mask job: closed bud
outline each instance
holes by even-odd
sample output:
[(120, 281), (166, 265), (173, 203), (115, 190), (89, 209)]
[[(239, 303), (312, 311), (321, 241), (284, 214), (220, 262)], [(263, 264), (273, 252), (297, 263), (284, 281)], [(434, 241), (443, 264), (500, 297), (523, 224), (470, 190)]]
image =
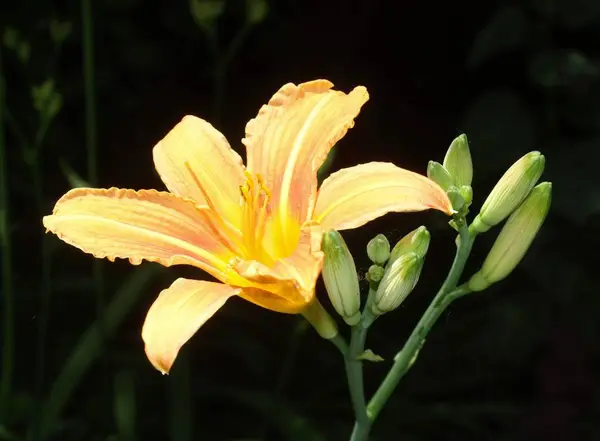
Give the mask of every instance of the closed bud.
[(510, 167), (501, 178), (493, 189), (484, 203), (479, 213), (473, 221), (473, 228), (480, 233), (484, 232), (506, 219), (521, 203), (525, 199), (540, 177), (544, 169), (545, 159), (541, 152), (534, 151), (527, 154), (521, 158)]
[(384, 273), (385, 269), (381, 266), (377, 265), (371, 265), (366, 275), (367, 280), (371, 283), (378, 283), (382, 280)]
[(473, 191), (471, 186), (469, 185), (462, 185), (459, 189), (460, 194), (463, 198), (464, 202), (467, 207), (471, 205), (473, 197)]
[(454, 139), (447, 151), (446, 155), (443, 162), (443, 165), (453, 179), (453, 183), (459, 188), (465, 185), (470, 186), (472, 181), (473, 173), (473, 168), (471, 155), (466, 134), (462, 134)]
[(447, 191), (448, 198), (449, 198), (452, 204), (453, 209), (458, 212), (462, 210), (465, 205), (465, 201), (461, 193), (457, 187), (451, 185)]
[(453, 179), (449, 172), (445, 169), (443, 165), (435, 161), (429, 161), (427, 169), (427, 174), (428, 178), (432, 180), (438, 184), (443, 190), (447, 191), (449, 187), (453, 185)]
[(379, 234), (372, 239), (371, 239), (367, 245), (367, 254), (370, 260), (374, 263), (383, 266), (388, 259), (390, 255), (390, 245), (388, 240), (383, 234)]
[(552, 183), (544, 182), (535, 187), (524, 201), (511, 215), (502, 229), (485, 260), (480, 270), (469, 279), (468, 286), (473, 291), (480, 291), (503, 279), (514, 270), (526, 253), (542, 225), (549, 210), (551, 199)]
[(425, 226), (420, 226), (402, 238), (393, 248), (390, 255), (390, 264), (401, 256), (410, 252), (415, 252), (419, 257), (424, 258), (429, 246), (430, 240), (430, 234)]
[(413, 251), (403, 255), (388, 265), (371, 304), (371, 311), (376, 315), (380, 315), (396, 309), (413, 290), (419, 278), (423, 264), (423, 258)]
[(347, 246), (340, 233), (334, 230), (330, 230), (323, 234), (322, 249), (325, 255), (323, 264), (322, 275), (329, 298), (334, 308), (344, 321), (350, 325), (355, 325), (360, 319), (360, 299), (358, 278), (354, 261), (352, 256)]

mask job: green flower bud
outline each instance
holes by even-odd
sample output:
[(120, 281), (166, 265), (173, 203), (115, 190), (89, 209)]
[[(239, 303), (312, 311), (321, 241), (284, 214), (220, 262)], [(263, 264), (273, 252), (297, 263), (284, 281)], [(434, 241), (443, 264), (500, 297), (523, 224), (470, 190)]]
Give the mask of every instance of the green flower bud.
[(511, 215), (502, 229), (485, 260), (480, 270), (469, 279), (468, 286), (473, 291), (480, 291), (501, 280), (511, 273), (523, 258), (542, 225), (550, 207), (552, 186), (551, 182), (543, 182), (535, 187), (521, 205)]
[(537, 151), (533, 151), (522, 157), (509, 168), (498, 182), (489, 195), (483, 205), (479, 213), (473, 221), (473, 228), (480, 233), (484, 232), (506, 219), (521, 203), (525, 199), (540, 177), (544, 169), (545, 159), (543, 155)]
[(384, 265), (388, 259), (390, 255), (390, 245), (388, 240), (383, 234), (379, 234), (372, 239), (371, 239), (367, 245), (367, 254), (370, 260), (374, 263), (378, 265)]
[(375, 283), (379, 283), (383, 277), (385, 270), (382, 266), (376, 265), (371, 265), (366, 275), (367, 280), (370, 282)]
[(473, 173), (473, 168), (471, 155), (466, 134), (462, 134), (454, 139), (449, 148), (443, 161), (443, 165), (453, 179), (454, 184), (459, 188), (463, 186), (470, 186), (472, 181)]
[(427, 174), (428, 178), (432, 180), (438, 184), (443, 190), (447, 191), (449, 187), (453, 185), (454, 182), (452, 177), (448, 171), (439, 163), (435, 161), (429, 161), (427, 169)]
[(344, 321), (350, 325), (355, 325), (360, 319), (360, 303), (359, 284), (355, 264), (352, 256), (347, 246), (340, 233), (334, 230), (330, 230), (323, 234), (322, 249), (325, 255), (323, 264), (322, 275), (329, 298), (334, 308)]
[(465, 205), (470, 206), (472, 202), (473, 198), (473, 191), (471, 186), (469, 185), (462, 185), (459, 189), (460, 194), (463, 198)]
[(403, 255), (388, 265), (383, 276), (371, 305), (372, 312), (376, 315), (380, 315), (393, 310), (397, 308), (414, 288), (419, 278), (423, 264), (423, 259), (413, 251)]
[(458, 212), (463, 209), (465, 205), (465, 201), (461, 193), (458, 188), (454, 186), (450, 186), (448, 190), (447, 189), (447, 194), (452, 204), (454, 210)]
[(390, 264), (401, 256), (410, 252), (415, 252), (419, 257), (424, 258), (429, 246), (430, 240), (430, 234), (425, 226), (420, 226), (402, 238), (393, 248), (390, 255)]

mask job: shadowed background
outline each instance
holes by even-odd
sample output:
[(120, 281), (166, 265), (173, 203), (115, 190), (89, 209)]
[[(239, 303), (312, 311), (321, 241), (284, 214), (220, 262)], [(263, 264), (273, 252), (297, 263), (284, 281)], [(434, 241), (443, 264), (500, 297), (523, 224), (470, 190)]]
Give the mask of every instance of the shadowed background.
[[(183, 349), (170, 376), (159, 375), (145, 358), (140, 332), (146, 312), (158, 293), (179, 276), (209, 277), (195, 269), (97, 261), (42, 231), (41, 218), (73, 185), (164, 189), (152, 164), (151, 148), (187, 113), (211, 121), (241, 154), (244, 125), (282, 84), (326, 77), (345, 92), (364, 84), (372, 96), (346, 137), (338, 144), (326, 173), (365, 161), (388, 161), (425, 174), (428, 159), (440, 161), (453, 138), (463, 132), (469, 137), (474, 164), (474, 213), (503, 172), (524, 153), (538, 149), (547, 156), (544, 179), (554, 182), (553, 206), (544, 226), (524, 261), (507, 280), (454, 303), (434, 328), (414, 367), (402, 382), (375, 425), (372, 440), (437, 441), (600, 440), (598, 282), (594, 279), (600, 235), (600, 184), (597, 179), (600, 142), (600, 3), (596, 0), (558, 0), (433, 2), (280, 0), (244, 1), (33, 0), (0, 5), (3, 43), (0, 50), (4, 92), (0, 106), (4, 142), (1, 214), (9, 217), (2, 234), (2, 359), (0, 440), (115, 441), (269, 440), (314, 441), (348, 440), (353, 419), (341, 360), (333, 345), (321, 340), (299, 317), (274, 314), (237, 299), (230, 300)], [(445, 276), (454, 252), (454, 233), (441, 213), (392, 214), (345, 234), (362, 276), (369, 267), (364, 245), (379, 232), (393, 243), (418, 225), (425, 224), (434, 236), (420, 283), (401, 308), (375, 322), (367, 344), (387, 361), (365, 365), (367, 393), (372, 393)], [(464, 276), (477, 270), (499, 229), (480, 236)], [(328, 306), (321, 281), (318, 294)]]

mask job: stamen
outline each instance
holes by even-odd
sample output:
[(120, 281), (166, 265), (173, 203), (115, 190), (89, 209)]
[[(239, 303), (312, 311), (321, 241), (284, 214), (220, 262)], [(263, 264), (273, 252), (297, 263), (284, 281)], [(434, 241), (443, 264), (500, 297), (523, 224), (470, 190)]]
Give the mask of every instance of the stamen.
[(221, 238), (230, 248), (239, 252), (241, 246), (243, 246), (239, 238), (239, 234), (234, 231), (228, 223), (224, 220), (216, 209), (197, 176), (190, 166), (188, 161), (184, 161), (184, 165), (190, 174), (195, 183), (202, 193), (210, 210), (214, 215), (209, 217), (207, 213), (203, 213), (207, 219), (215, 235)]

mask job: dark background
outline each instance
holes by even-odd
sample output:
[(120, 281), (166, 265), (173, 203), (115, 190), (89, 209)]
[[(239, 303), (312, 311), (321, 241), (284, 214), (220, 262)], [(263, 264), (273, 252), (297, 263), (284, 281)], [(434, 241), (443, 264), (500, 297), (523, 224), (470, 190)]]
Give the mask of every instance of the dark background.
[[(435, 441), (600, 440), (599, 335), (600, 298), (597, 279), (600, 214), (600, 2), (596, 0), (464, 1), (416, 1), (269, 0), (267, 13), (250, 24), (244, 0), (228, 0), (213, 19), (193, 14), (186, 0), (3, 1), (0, 9), (2, 74), (6, 92), (0, 120), (5, 140), (5, 208), (11, 252), (3, 241), (2, 309), (3, 379), (11, 388), (1, 399), (0, 440), (113, 441), (270, 440), (347, 441), (353, 422), (341, 359), (333, 346), (322, 340), (299, 317), (274, 314), (234, 298), (183, 349), (170, 376), (161, 376), (145, 358), (140, 333), (145, 313), (159, 291), (181, 275), (206, 277), (193, 269), (99, 262), (43, 232), (41, 218), (72, 185), (164, 189), (152, 165), (151, 149), (184, 114), (192, 113), (212, 122), (241, 154), (244, 125), (282, 84), (326, 77), (344, 92), (362, 83), (372, 95), (353, 128), (339, 144), (329, 171), (367, 161), (385, 160), (424, 174), (429, 159), (440, 161), (454, 136), (468, 134), (475, 167), (473, 212), (506, 169), (527, 151), (539, 150), (547, 156), (544, 180), (553, 181), (554, 203), (545, 225), (523, 263), (506, 280), (452, 305), (432, 331), (417, 363), (402, 382), (375, 425), (371, 440)], [(375, 322), (367, 344), (387, 361), (365, 366), (368, 393), (374, 390), (448, 271), (454, 250), (454, 233), (441, 214), (389, 215), (345, 235), (363, 276), (369, 265), (364, 248), (368, 240), (381, 231), (393, 242), (422, 223), (434, 236), (419, 286), (400, 309)], [(477, 269), (499, 229), (494, 229), (479, 238), (464, 276)]]

